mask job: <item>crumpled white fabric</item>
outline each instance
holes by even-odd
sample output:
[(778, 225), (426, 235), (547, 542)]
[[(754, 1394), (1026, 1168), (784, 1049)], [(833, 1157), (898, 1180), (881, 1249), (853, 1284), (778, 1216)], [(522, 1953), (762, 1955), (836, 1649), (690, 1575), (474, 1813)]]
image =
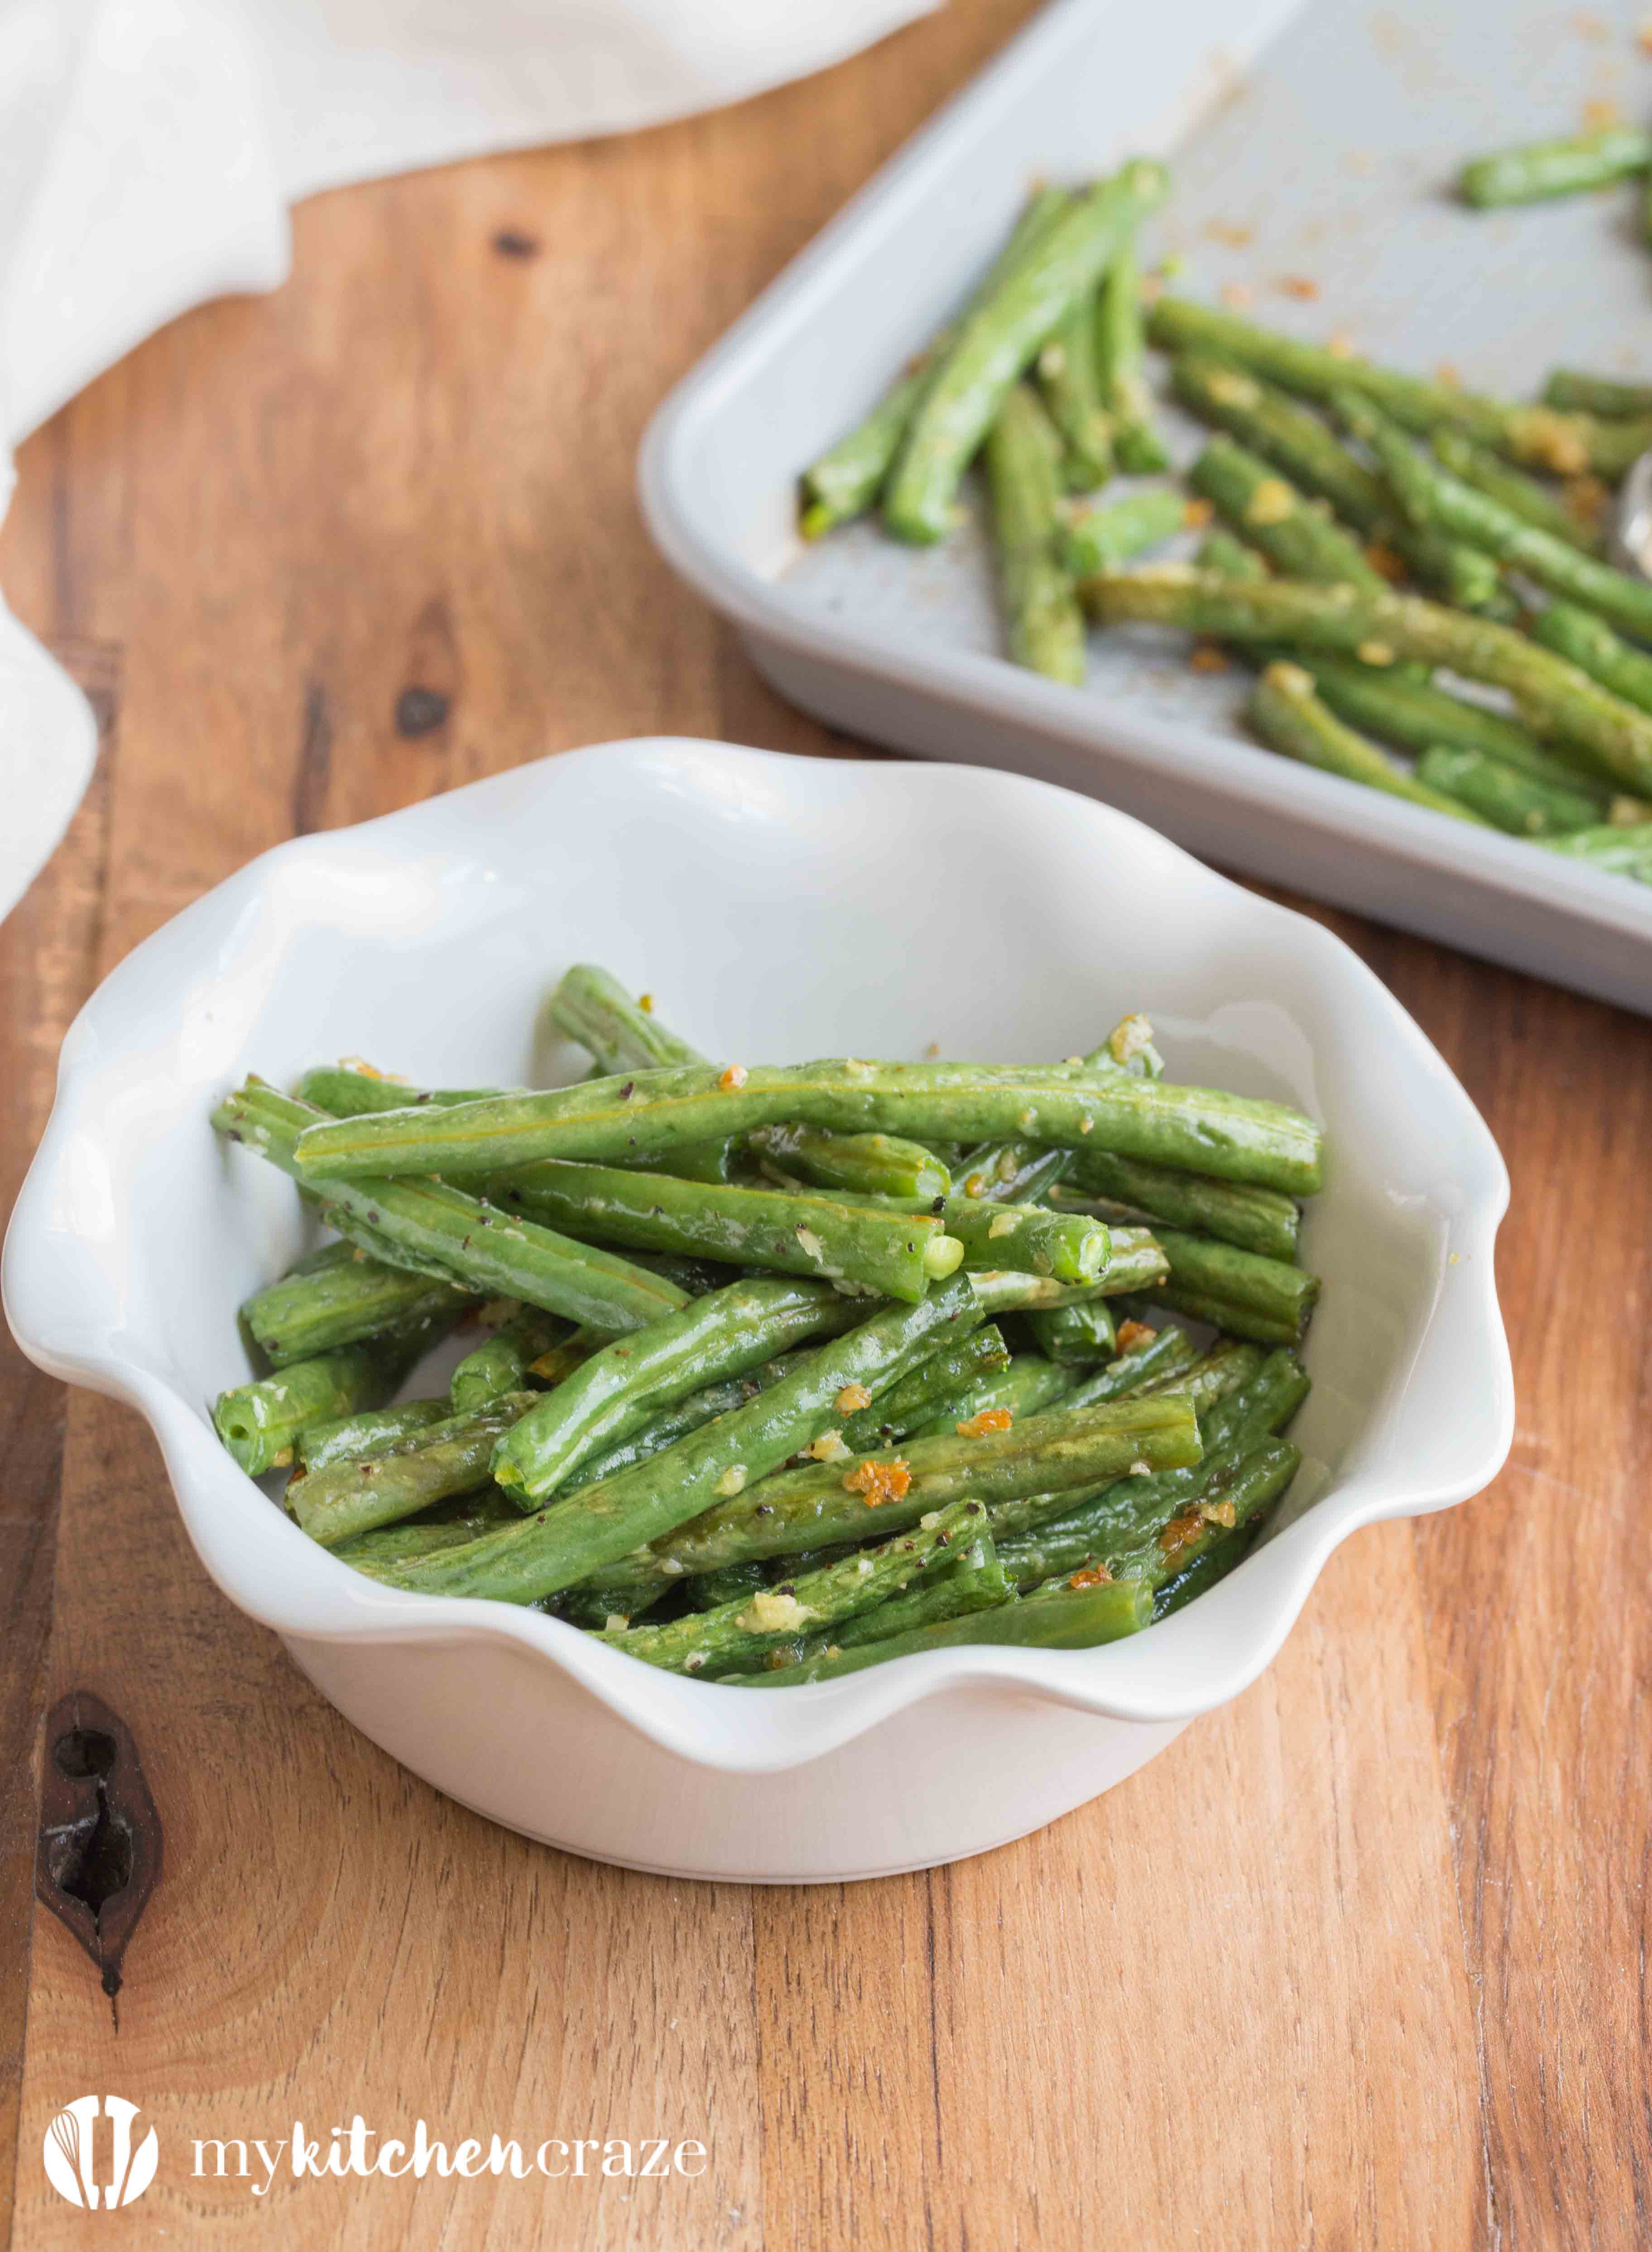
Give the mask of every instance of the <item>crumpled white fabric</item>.
[[(151, 331), (191, 306), (223, 293), (272, 289), (289, 269), (288, 204), (318, 189), (497, 149), (627, 130), (723, 105), (835, 62), (938, 4), (938, 0), (0, 0), (0, 516), (10, 488), (7, 449)], [(95, 727), (84, 698), (0, 605), (0, 905), (3, 917), (53, 848), (84, 792), (95, 754)]]

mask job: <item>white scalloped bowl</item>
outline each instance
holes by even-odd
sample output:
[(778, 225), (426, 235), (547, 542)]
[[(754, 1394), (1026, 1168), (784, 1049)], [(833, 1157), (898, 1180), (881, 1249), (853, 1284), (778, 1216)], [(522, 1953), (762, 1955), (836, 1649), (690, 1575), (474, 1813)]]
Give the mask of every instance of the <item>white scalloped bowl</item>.
[[(190, 1537), (211, 1576), (365, 1734), (436, 1787), (508, 1825), (585, 1854), (692, 1877), (823, 1881), (941, 1862), (1017, 1837), (1108, 1789), (1269, 1664), (1333, 1547), (1364, 1524), (1459, 1502), (1494, 1477), (1511, 1443), (1514, 1397), (1492, 1264), (1508, 1178), (1487, 1127), (1436, 1052), (1375, 977), (1326, 929), (1235, 886), (1128, 817), (1049, 786), (980, 768), (816, 761), (658, 739), (560, 755), (362, 826), (281, 846), (175, 917), (104, 981), (65, 1041), (56, 1108), (10, 1222), (3, 1266), (5, 1310), (24, 1350), (45, 1370), (134, 1405), (156, 1430)], [(1082, 1047), (1132, 1007), (1151, 1013), (1174, 1076), (1297, 1102), (1328, 1129), (1328, 1185), (1308, 1211), (1306, 1256), (1327, 1282), (1306, 1352), (1315, 1387), (1293, 1432), (1306, 1456), (1286, 1518), (1237, 1572), (1184, 1612), (1128, 1641), (1088, 1652), (957, 1648), (788, 1692), (744, 1692), (655, 1672), (529, 1609), (383, 1589), (315, 1547), (219, 1447), (206, 1403), (246, 1372), (234, 1311), (308, 1240), (288, 1184), (211, 1133), (211, 1102), (249, 1068), (284, 1081), (312, 1061), (360, 1051), (424, 1082), (519, 1081), (574, 1061), (535, 1049), (539, 1003), (563, 967), (585, 957), (659, 993), (663, 1014), (711, 1054), (778, 1060), (838, 1053), (1034, 1060)]]

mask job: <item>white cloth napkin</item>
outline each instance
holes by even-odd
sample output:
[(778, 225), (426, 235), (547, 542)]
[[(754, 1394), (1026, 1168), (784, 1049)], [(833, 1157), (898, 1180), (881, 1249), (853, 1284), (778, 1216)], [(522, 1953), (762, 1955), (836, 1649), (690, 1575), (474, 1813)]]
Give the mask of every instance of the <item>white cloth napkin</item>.
[[(226, 292), (271, 289), (288, 271), (288, 204), (318, 189), (497, 149), (629, 129), (724, 105), (837, 60), (939, 3), (937, 0), (0, 0), (0, 515), (10, 489), (6, 450), (137, 342), (191, 306)], [(0, 605), (0, 917), (9, 911), (60, 837), (90, 777), (96, 733), (85, 699)]]

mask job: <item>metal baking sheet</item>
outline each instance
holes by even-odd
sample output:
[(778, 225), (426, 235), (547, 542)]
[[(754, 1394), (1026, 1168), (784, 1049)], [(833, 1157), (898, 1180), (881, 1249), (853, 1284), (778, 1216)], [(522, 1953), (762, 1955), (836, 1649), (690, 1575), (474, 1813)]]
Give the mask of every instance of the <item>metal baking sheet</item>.
[[(1454, 200), (1449, 184), (1466, 154), (1652, 108), (1652, 58), (1639, 46), (1640, 6), (1558, 9), (1524, 0), (1406, 0), (1372, 10), (1335, 0), (1167, 0), (1149, 16), (1122, 0), (1059, 0), (871, 184), (676, 391), (649, 433), (641, 478), (651, 528), (670, 560), (740, 624), (754, 660), (783, 692), (833, 723), (918, 753), (1017, 767), (1107, 798), (1211, 858), (1642, 1010), (1652, 1011), (1652, 892), (1280, 761), (1246, 741), (1238, 719), (1246, 676), (1193, 671), (1179, 638), (1142, 631), (1091, 634), (1089, 679), (1077, 691), (1022, 673), (1002, 659), (978, 493), (967, 491), (962, 528), (939, 549), (908, 551), (864, 522), (805, 547), (793, 525), (795, 473), (863, 408), (968, 289), (1036, 176), (1081, 177), (1136, 149), (1171, 156), (1175, 191), (1143, 246), (1148, 264), (1170, 261), (1177, 292), (1229, 303), (1272, 326), (1512, 395), (1530, 395), (1555, 361), (1652, 377), (1652, 270), (1635, 185), (1546, 205), (1477, 214)], [(1201, 427), (1166, 407), (1163, 424), (1180, 462), (1198, 449)]]

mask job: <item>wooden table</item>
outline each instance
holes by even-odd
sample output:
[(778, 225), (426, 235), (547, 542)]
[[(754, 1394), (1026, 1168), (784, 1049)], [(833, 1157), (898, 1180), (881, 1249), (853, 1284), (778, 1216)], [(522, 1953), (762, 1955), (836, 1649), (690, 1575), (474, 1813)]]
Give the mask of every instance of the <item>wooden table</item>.
[[(0, 1376), (4, 1754), (15, 1776), (0, 1829), (0, 2165), (15, 2147), (18, 2245), (79, 2246), (87, 2225), (47, 2188), (38, 2157), (48, 2116), (81, 2089), (124, 2093), (159, 2123), (162, 2169), (145, 2200), (94, 2231), (108, 2245), (624, 2246), (680, 2252), (824, 2246), (1622, 2247), (1652, 2235), (1646, 2026), (1649, 1359), (1652, 1025), (1333, 915), (1440, 1046), (1498, 1134), (1516, 1185), (1499, 1262), (1521, 1398), (1514, 1457), (1493, 1491), (1445, 1517), (1364, 1533), (1335, 1559), (1270, 1674), (1108, 1797), (1017, 1846), (927, 1875), (819, 1891), (703, 1887), (616, 1873), (524, 1843), (441, 1800), (351, 1731), (206, 1581), (183, 1540), (154, 1444), (132, 1414), (37, 1378), (8, 1345)], [(629, 139), (490, 161), (321, 198), (298, 212), (295, 278), (269, 300), (219, 304), (175, 323), (31, 441), (0, 558), (9, 598), (94, 694), (106, 726), (99, 775), (62, 851), (0, 935), (0, 1196), (9, 1199), (46, 1113), (58, 1041), (89, 987), (168, 915), (278, 839), (381, 811), (563, 746), (663, 729), (813, 752), (853, 751), (771, 698), (726, 632), (653, 556), (631, 499), (638, 434), (663, 392), (905, 135), (1011, 31), (1026, 0), (954, 0), (946, 12), (829, 74), (716, 116)], [(97, 1691), (132, 1727), (165, 1824), (165, 1870), (128, 1953), (117, 2017), (83, 1953), (31, 1899), (41, 1712), (70, 1689)], [(358, 2111), (382, 2133), (704, 2140), (699, 2179), (333, 2182), (192, 2179), (192, 2139), (317, 2135)], [(428, 733), (396, 722), (408, 685), (448, 699)]]

